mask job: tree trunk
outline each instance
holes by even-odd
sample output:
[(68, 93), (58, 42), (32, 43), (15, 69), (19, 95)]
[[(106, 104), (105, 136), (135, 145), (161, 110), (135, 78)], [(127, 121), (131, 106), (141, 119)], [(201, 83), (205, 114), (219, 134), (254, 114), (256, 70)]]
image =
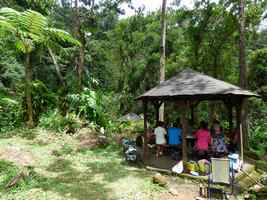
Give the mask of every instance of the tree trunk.
[(78, 72), (78, 85), (79, 91), (82, 91), (83, 89), (83, 75), (84, 71), (85, 55), (85, 40), (84, 35), (80, 30), (79, 36), (80, 34), (80, 38), (81, 46), (79, 51), (79, 55)]
[[(162, 0), (162, 4), (161, 19), (161, 34), (160, 51), (160, 83), (164, 81), (165, 79), (165, 60), (166, 42), (166, 6), (167, 0)], [(160, 108), (159, 115), (159, 117), (160, 121), (164, 121), (164, 104), (162, 104)]]
[(239, 58), (240, 76), (240, 86), (243, 88), (247, 88), (247, 71), (245, 57), (245, 21), (244, 4), (244, 0), (240, 0), (239, 3), (240, 3), (239, 20), (239, 35), (240, 33), (239, 42)]
[[(244, 89), (247, 89), (248, 84), (247, 81), (247, 70), (245, 58), (245, 12), (244, 7), (245, 9), (245, 1), (243, 0), (239, 0), (239, 58), (240, 78), (240, 87)], [(242, 107), (241, 116), (241, 121), (243, 134), (244, 142), (244, 148), (248, 149), (248, 133), (247, 114), (247, 102), (246, 99)]]
[(25, 69), (25, 73), (26, 83), (25, 90), (26, 100), (27, 116), (28, 118), (27, 125), (29, 128), (33, 128), (34, 124), (33, 119), (33, 115), (32, 98), (32, 68), (30, 60), (30, 54), (28, 53), (26, 54)]
[(75, 23), (76, 29), (76, 35), (77, 37), (80, 41), (81, 45), (79, 50), (79, 54), (77, 66), (78, 85), (78, 91), (81, 92), (83, 88), (83, 75), (84, 69), (85, 51), (85, 38), (84, 33), (82, 33), (81, 27), (80, 14), (79, 9), (79, 5), (78, 0), (75, 0), (75, 4), (76, 20), (76, 25)]
[[(216, 118), (218, 118), (217, 113), (219, 105), (217, 101), (209, 101), (208, 105), (209, 109), (209, 124), (212, 124), (214, 120), (220, 120)], [(213, 56), (213, 69), (212, 67), (213, 72), (211, 73), (213, 73), (213, 77), (215, 78), (219, 78), (218, 75), (219, 74), (218, 71), (218, 65), (219, 51), (218, 53), (215, 49)]]
[(60, 68), (57, 62), (57, 60), (51, 49), (52, 48), (48, 48), (48, 51), (51, 57), (55, 67), (56, 71), (57, 74), (61, 84), (65, 89), (65, 84), (66, 86), (65, 81), (63, 75), (61, 73)]

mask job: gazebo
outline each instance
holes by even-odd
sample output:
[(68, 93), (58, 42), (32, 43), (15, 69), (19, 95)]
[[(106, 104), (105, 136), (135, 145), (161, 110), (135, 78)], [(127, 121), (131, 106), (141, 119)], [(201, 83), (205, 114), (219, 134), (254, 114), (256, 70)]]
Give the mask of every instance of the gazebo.
[[(148, 150), (147, 141), (148, 120), (147, 109), (149, 103), (155, 107), (156, 111), (156, 121), (159, 121), (159, 109), (162, 103), (167, 102), (178, 102), (186, 108), (191, 110), (191, 117), (192, 119), (194, 109), (200, 101), (208, 100), (209, 101), (222, 101), (226, 105), (228, 112), (229, 126), (233, 129), (233, 108), (236, 108), (236, 124), (240, 134), (240, 147), (241, 159), (243, 159), (243, 142), (242, 129), (240, 124), (243, 119), (242, 108), (246, 99), (250, 97), (259, 97), (258, 95), (242, 88), (204, 74), (195, 71), (190, 69), (185, 69), (170, 79), (160, 83), (160, 84), (141, 95), (137, 99), (143, 101), (144, 119), (144, 139), (143, 154), (144, 160), (146, 159)], [(187, 148), (186, 137), (188, 133), (186, 118), (182, 115), (183, 140), (182, 143), (182, 157), (185, 162), (187, 159)]]

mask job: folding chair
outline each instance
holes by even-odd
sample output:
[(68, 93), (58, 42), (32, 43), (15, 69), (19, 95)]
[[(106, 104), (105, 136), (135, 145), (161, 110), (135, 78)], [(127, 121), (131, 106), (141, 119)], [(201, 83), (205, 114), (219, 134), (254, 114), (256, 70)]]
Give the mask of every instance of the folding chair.
[[(211, 158), (211, 162), (209, 178), (208, 183), (208, 196), (210, 200), (211, 198), (211, 184), (214, 183), (223, 183), (231, 186), (231, 194), (233, 194), (234, 173), (234, 171), (232, 166), (230, 166), (230, 164), (232, 165), (229, 159), (225, 158)], [(224, 195), (227, 195), (225, 194), (227, 193), (223, 192)]]

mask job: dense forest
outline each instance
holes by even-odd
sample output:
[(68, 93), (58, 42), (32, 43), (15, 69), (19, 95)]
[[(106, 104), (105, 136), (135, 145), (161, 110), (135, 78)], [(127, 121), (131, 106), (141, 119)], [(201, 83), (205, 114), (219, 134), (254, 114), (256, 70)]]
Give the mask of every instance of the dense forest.
[[(86, 126), (100, 132), (113, 140), (115, 136), (130, 130), (135, 133), (143, 133), (143, 122), (131, 123), (121, 120), (125, 115), (135, 113), (142, 119), (143, 111), (142, 102), (136, 101), (137, 97), (161, 82), (174, 76), (182, 70), (189, 68), (260, 94), (260, 98), (249, 98), (244, 111), (248, 129), (246, 151), (259, 158), (267, 159), (267, 30), (266, 26), (267, 10), (267, 0), (220, 0), (216, 1), (204, 0), (195, 1), (192, 9), (182, 5), (180, 0), (168, 4), (163, 0), (163, 9), (148, 12), (144, 7), (134, 7), (130, 0), (0, 0), (0, 139), (19, 134), (31, 138), (31, 133), (41, 130), (53, 131), (60, 135), (60, 140), (68, 140), (69, 135), (73, 135)], [(100, 170), (115, 171), (112, 177), (107, 177), (109, 183), (118, 179), (115, 175), (122, 176), (130, 172), (121, 166), (115, 154), (108, 158), (104, 155), (115, 151), (112, 146), (100, 152), (91, 152), (78, 155), (84, 160), (88, 159), (87, 154), (96, 160), (102, 158), (98, 163), (89, 162), (81, 166), (93, 169), (94, 176)], [(34, 174), (30, 174), (31, 180), (25, 179), (24, 189), (31, 186), (54, 190), (66, 197), (63, 191), (76, 190), (81, 181), (72, 176), (73, 188), (63, 187), (60, 180), (42, 177), (34, 170)], [(210, 121), (217, 115), (226, 131), (229, 127), (225, 108), (221, 102), (203, 102), (197, 107), (196, 122), (203, 120)], [(107, 191), (98, 192), (106, 189), (100, 184), (93, 186), (97, 193), (90, 193), (81, 186), (79, 195), (70, 191), (71, 199), (87, 199), (87, 195), (93, 195), (94, 199), (111, 199), (107, 197), (99, 198), (99, 194), (106, 195)], [(8, 168), (5, 185), (14, 174), (15, 167), (0, 160), (0, 175), (2, 178), (2, 171)], [(59, 152), (52, 151), (53, 156), (73, 155), (74, 150), (69, 145), (63, 145)], [(165, 121), (178, 118), (172, 111), (174, 106), (165, 104)], [(54, 163), (76, 176), (74, 170), (68, 167), (69, 161), (61, 158)], [(148, 121), (151, 129), (155, 126), (153, 107), (149, 107)], [(124, 9), (125, 5), (135, 13), (129, 17)], [(145, 182), (143, 188), (153, 191), (157, 190)], [(76, 157), (70, 157), (72, 163), (79, 163)], [(39, 151), (35, 155), (44, 154), (45, 150)], [(53, 136), (41, 136), (52, 140)], [(38, 149), (31, 147), (32, 152)], [(111, 163), (108, 167), (104, 162)], [(6, 145), (4, 140), (1, 144)], [(84, 187), (88, 186), (87, 181)]]
[[(140, 114), (143, 110), (135, 98), (158, 83), (160, 74), (160, 11), (146, 13), (143, 8), (133, 8), (130, 1), (115, 0), (97, 1), (53, 1), (17, 0), (9, 1), (2, 0), (1, 4), (0, 19), (1, 30), (0, 87), (1, 85), (0, 114), (1, 132), (5, 132), (25, 125), (29, 127), (39, 126), (60, 131), (70, 126), (79, 127), (83, 123), (92, 123), (111, 132), (117, 129), (116, 119), (125, 114), (132, 112)], [(167, 8), (166, 53), (166, 79), (174, 75), (182, 69), (191, 68), (225, 81), (239, 85), (240, 70), (239, 57), (240, 42), (239, 31), (239, 2), (231, 0), (214, 2), (206, 1), (196, 1), (193, 9), (179, 6), (179, 0)], [(261, 22), (265, 17), (267, 1), (245, 1), (245, 63), (247, 71), (245, 78), (249, 89), (256, 92), (266, 99), (267, 69), (266, 59), (267, 55), (267, 31), (260, 26)], [(266, 103), (261, 99), (254, 99), (249, 102), (250, 134), (252, 143), (258, 142), (253, 139), (260, 137), (260, 141), (266, 138)], [(124, 11), (120, 6), (124, 3), (128, 3), (131, 8), (135, 10), (135, 15), (125, 18)], [(208, 116), (215, 105), (208, 104), (209, 109), (202, 109), (201, 116)]]

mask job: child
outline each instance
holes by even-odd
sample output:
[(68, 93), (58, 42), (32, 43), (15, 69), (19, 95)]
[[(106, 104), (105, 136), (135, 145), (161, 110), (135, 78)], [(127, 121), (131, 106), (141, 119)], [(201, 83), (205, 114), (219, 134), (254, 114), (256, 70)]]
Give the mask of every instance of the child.
[(165, 136), (167, 133), (165, 128), (164, 127), (164, 123), (162, 122), (158, 122), (157, 126), (154, 131), (156, 138), (156, 144), (157, 148), (156, 157), (159, 158), (159, 155), (162, 155), (162, 153), (164, 145), (166, 145), (166, 140)]

